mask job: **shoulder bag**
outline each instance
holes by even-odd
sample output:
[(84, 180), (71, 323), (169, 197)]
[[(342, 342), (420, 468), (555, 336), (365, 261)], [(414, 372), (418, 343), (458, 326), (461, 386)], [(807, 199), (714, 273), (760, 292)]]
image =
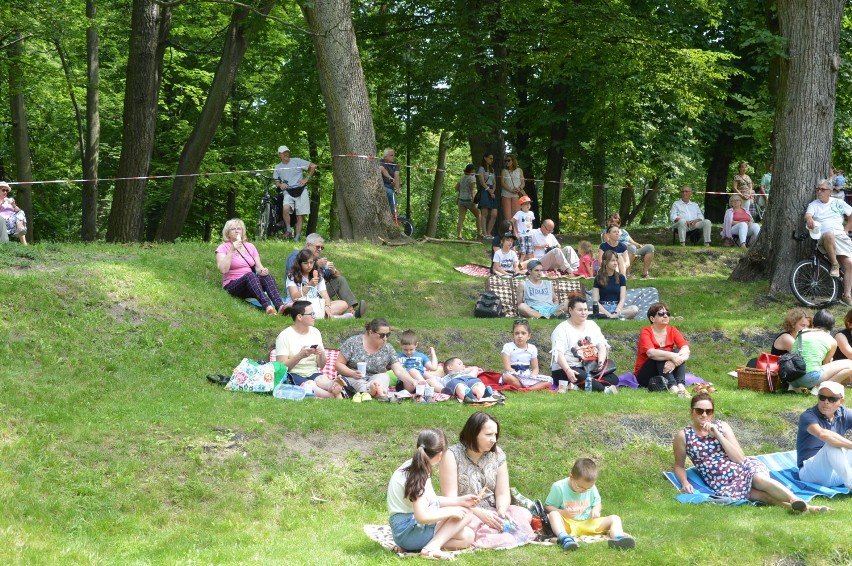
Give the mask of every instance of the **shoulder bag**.
[(778, 362), (778, 373), (781, 381), (788, 384), (802, 377), (806, 372), (806, 365), (801, 353), (802, 352), (801, 345), (802, 335), (804, 331), (800, 331), (795, 340), (793, 350), (779, 357)]

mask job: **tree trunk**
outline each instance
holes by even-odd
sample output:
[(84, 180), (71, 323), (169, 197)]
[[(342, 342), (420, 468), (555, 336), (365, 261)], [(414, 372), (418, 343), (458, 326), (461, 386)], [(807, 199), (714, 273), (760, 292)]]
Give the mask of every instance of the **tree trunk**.
[(659, 193), (660, 177), (655, 177), (652, 181), (650, 188), (645, 191), (636, 207), (637, 213), (641, 210), (642, 214), (640, 224), (644, 225), (648, 225), (653, 223), (659, 197)]
[[(251, 11), (247, 8), (237, 8), (233, 13), (226, 34), (221, 57), (202, 110), (190, 136), (185, 144), (181, 154), (169, 201), (157, 232), (156, 239), (173, 242), (181, 233), (191, 206), (198, 178), (196, 174), (218, 128), (237, 73), (247, 49), (245, 33)], [(262, 15), (266, 15), (272, 7), (272, 0), (266, 0), (257, 10)]]
[[(727, 192), (729, 167), (733, 157), (734, 138), (731, 133), (732, 125), (724, 119), (714, 144), (711, 158), (707, 173), (705, 191), (710, 192)], [(705, 194), (703, 208), (705, 217), (716, 223), (721, 223), (727, 206), (727, 197), (723, 195), (711, 195)]]
[[(156, 128), (159, 87), (161, 83), (163, 55), (171, 21), (169, 8), (164, 8), (152, 0), (133, 0), (131, 22), (130, 48), (127, 66), (123, 118), (122, 147), (116, 177), (135, 177), (148, 175)], [(106, 239), (111, 242), (127, 242), (140, 241), (143, 229), (143, 220), (146, 179), (117, 180), (108, 225)]]
[[(8, 47), (8, 62), (10, 103), (12, 126), (12, 137), (14, 149), (16, 180), (20, 182), (32, 181), (32, 165), (28, 126), (25, 109), (24, 88), (24, 79), (20, 62), (23, 52), (20, 32), (15, 34), (17, 40)], [(24, 211), (27, 219), (29, 237), (30, 241), (36, 240), (37, 236), (34, 229), (37, 225), (33, 216), (33, 197), (31, 185), (15, 185), (14, 197), (18, 206)]]
[(807, 203), (814, 199), (814, 187), (819, 178), (827, 176), (830, 170), (837, 78), (839, 67), (839, 37), (844, 4), (843, 0), (778, 0), (778, 17), (781, 33), (787, 44), (787, 56), (781, 62), (781, 79), (775, 125), (775, 163), (771, 195), (766, 212), (766, 219), (757, 242), (740, 261), (731, 276), (731, 280), (751, 280), (769, 276), (771, 295), (789, 293), (789, 273), (801, 256), (789, 234), (803, 226), (803, 216)]
[[(560, 119), (550, 125), (549, 130), (549, 142), (547, 148), (542, 200), (541, 220), (550, 219), (554, 221), (556, 234), (560, 232), (559, 210), (561, 198), (565, 150), (564, 146), (568, 132), (568, 122), (564, 119)], [(553, 91), (554, 106), (553, 110), (554, 116), (567, 116), (568, 90), (565, 85), (555, 85)]]
[[(318, 219), (320, 207), (320, 183), (318, 177), (308, 188), (310, 196), (310, 210), (305, 235), (317, 232)], [(317, 142), (312, 129), (307, 132), (309, 152), (309, 158), (312, 163), (319, 163), (319, 155)]]
[(302, 10), (311, 31), (316, 55), (320, 86), (326, 108), (339, 220), (342, 238), (350, 240), (367, 238), (371, 240), (399, 235), (389, 208), (380, 176), (378, 160), (352, 156), (374, 156), (377, 149), (370, 104), (353, 26), (351, 0), (325, 0), (310, 5), (302, 4)]
[(89, 24), (86, 34), (87, 40), (86, 58), (87, 62), (86, 111), (86, 128), (84, 145), (82, 149), (83, 159), (83, 178), (88, 180), (82, 186), (82, 216), (81, 239), (85, 241), (94, 241), (97, 237), (98, 191), (97, 180), (99, 165), (100, 121), (99, 108), (99, 35), (95, 20), (96, 16), (96, 5), (95, 0), (86, 0), (86, 14)]
[(593, 154), (591, 158), (590, 170), (592, 181), (592, 207), (593, 217), (598, 226), (603, 226), (605, 221), (607, 200), (606, 173), (606, 155), (604, 149), (605, 145), (601, 140), (597, 140), (593, 149)]
[(430, 237), (436, 237), (438, 223), (442, 197), (442, 191), (446, 175), (446, 164), (449, 145), (449, 134), (446, 130), (442, 130), (440, 134), (436, 169), (433, 184), (427, 230), (426, 235)]

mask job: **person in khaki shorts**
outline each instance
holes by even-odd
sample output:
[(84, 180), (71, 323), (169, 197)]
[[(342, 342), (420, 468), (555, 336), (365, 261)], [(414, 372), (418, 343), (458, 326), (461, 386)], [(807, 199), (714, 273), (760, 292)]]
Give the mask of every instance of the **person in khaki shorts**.
[(686, 185), (680, 188), (681, 199), (673, 203), (670, 214), (670, 218), (674, 229), (678, 230), (678, 236), (681, 247), (685, 245), (686, 237), (687, 232), (691, 232), (695, 230), (702, 230), (704, 245), (709, 247), (711, 239), (711, 224), (710, 220), (705, 219), (701, 210), (697, 204), (690, 201), (693, 191), (691, 187)]

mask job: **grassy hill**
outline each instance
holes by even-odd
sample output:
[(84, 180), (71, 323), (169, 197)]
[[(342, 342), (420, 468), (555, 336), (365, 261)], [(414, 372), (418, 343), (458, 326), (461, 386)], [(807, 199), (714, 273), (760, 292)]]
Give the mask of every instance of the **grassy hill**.
[[(267, 316), (222, 292), (213, 257), (214, 244), (184, 243), (173, 245), (44, 244), (28, 247), (0, 245), (3, 368), (0, 379), (0, 562), (26, 564), (209, 563), (354, 564), (398, 562), (362, 534), (362, 524), (386, 522), (384, 491), (391, 472), (411, 454), (418, 429), (439, 426), (454, 440), (471, 410), (456, 403), (422, 406), (307, 401), (293, 404), (264, 396), (227, 393), (205, 381), (207, 372), (229, 372), (244, 357), (263, 358), (289, 319)], [(777, 508), (690, 506), (679, 504), (661, 472), (672, 467), (671, 437), (688, 422), (688, 402), (667, 395), (627, 390), (616, 397), (597, 395), (516, 394), (491, 411), (501, 422), (501, 444), (508, 454), (512, 484), (530, 497), (544, 498), (552, 482), (565, 476), (575, 458), (588, 455), (600, 461), (604, 513), (618, 513), (639, 543), (636, 552), (615, 555), (603, 545), (586, 546), (569, 558), (586, 563), (669, 564), (852, 563), (845, 535), (852, 499), (830, 501), (836, 512), (825, 516), (793, 516)], [(766, 298), (766, 284), (731, 283), (726, 277), (741, 251), (728, 248), (659, 247), (651, 282), (680, 319), (675, 322), (693, 345), (689, 370), (717, 384), (718, 415), (732, 423), (747, 454), (792, 449), (795, 419), (814, 399), (740, 392), (726, 372), (768, 346), (791, 302)], [(485, 281), (453, 272), (453, 265), (485, 261), (485, 245), (434, 244), (388, 247), (331, 242), (326, 251), (369, 305), (371, 316), (386, 316), (394, 333), (414, 327), (423, 346), (434, 345), (441, 359), (454, 355), (487, 368), (499, 369), (499, 348), (510, 339), (511, 320), (472, 319), (473, 302)], [(469, 553), (460, 560), (472, 564), (563, 563), (567, 557), (554, 547), (526, 547), (510, 551)], [(620, 370), (633, 368), (637, 335), (645, 321), (602, 322)], [(258, 245), (264, 262), (283, 283), (283, 263), (294, 244), (266, 241)], [(363, 320), (319, 321), (328, 348), (362, 329)], [(547, 352), (555, 321), (533, 321), (533, 342)]]

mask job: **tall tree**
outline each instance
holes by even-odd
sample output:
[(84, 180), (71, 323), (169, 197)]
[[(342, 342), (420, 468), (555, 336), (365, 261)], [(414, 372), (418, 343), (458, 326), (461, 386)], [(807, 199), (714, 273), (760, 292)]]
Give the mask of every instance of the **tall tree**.
[[(24, 88), (24, 81), (20, 59), (23, 54), (23, 38), (20, 32), (13, 33), (14, 40), (8, 48), (8, 61), (10, 104), (11, 110), (13, 144), (15, 149), (15, 163), (16, 177), (19, 182), (32, 181), (32, 170), (29, 131), (25, 107)], [(18, 205), (26, 214), (31, 239), (35, 239), (34, 228), (32, 189), (30, 185), (18, 185), (16, 189), (16, 200)]]
[(310, 5), (304, 4), (302, 8), (313, 38), (321, 89), (325, 103), (334, 172), (334, 184), (341, 234), (344, 239), (375, 239), (399, 233), (391, 216), (380, 178), (378, 160), (359, 157), (376, 155), (376, 143), (371, 109), (351, 16), (352, 12), (350, 0), (327, 0)]
[[(234, 10), (227, 30), (221, 57), (202, 110), (190, 136), (183, 148), (172, 187), (171, 195), (162, 220), (157, 231), (156, 240), (174, 241), (182, 232), (193, 197), (200, 165), (205, 154), (222, 119), (223, 113), (238, 70), (248, 47), (246, 36), (247, 20), (252, 12), (248, 7), (239, 7)], [(263, 16), (268, 14), (273, 4), (273, 0), (264, 0), (256, 11)]]
[(87, 180), (82, 187), (82, 218), (81, 237), (83, 241), (94, 241), (97, 235), (98, 186), (96, 181), (98, 174), (100, 155), (100, 89), (99, 36), (96, 22), (97, 8), (95, 0), (86, 0), (86, 16), (89, 22), (86, 32), (86, 67), (87, 71), (86, 94), (86, 119), (85, 142), (82, 150), (83, 168), (83, 178)]
[(769, 277), (771, 294), (789, 293), (789, 274), (800, 256), (790, 235), (793, 231), (802, 227), (805, 207), (814, 197), (814, 187), (820, 177), (826, 177), (830, 172), (837, 78), (840, 65), (839, 40), (844, 0), (778, 0), (778, 18), (781, 35), (786, 41), (786, 57), (781, 61), (778, 101), (775, 126), (774, 168), (771, 197), (767, 207), (766, 218), (757, 242), (740, 261), (730, 277), (735, 280), (748, 280)]
[[(123, 115), (122, 145), (117, 174), (118, 178), (143, 177), (148, 175), (156, 128), (159, 91), (162, 75), (162, 65), (165, 46), (171, 24), (171, 9), (160, 5), (156, 0), (133, 0)], [(147, 180), (143, 179), (117, 180), (107, 231), (107, 240), (114, 242), (141, 241), (143, 226), (143, 210)]]

